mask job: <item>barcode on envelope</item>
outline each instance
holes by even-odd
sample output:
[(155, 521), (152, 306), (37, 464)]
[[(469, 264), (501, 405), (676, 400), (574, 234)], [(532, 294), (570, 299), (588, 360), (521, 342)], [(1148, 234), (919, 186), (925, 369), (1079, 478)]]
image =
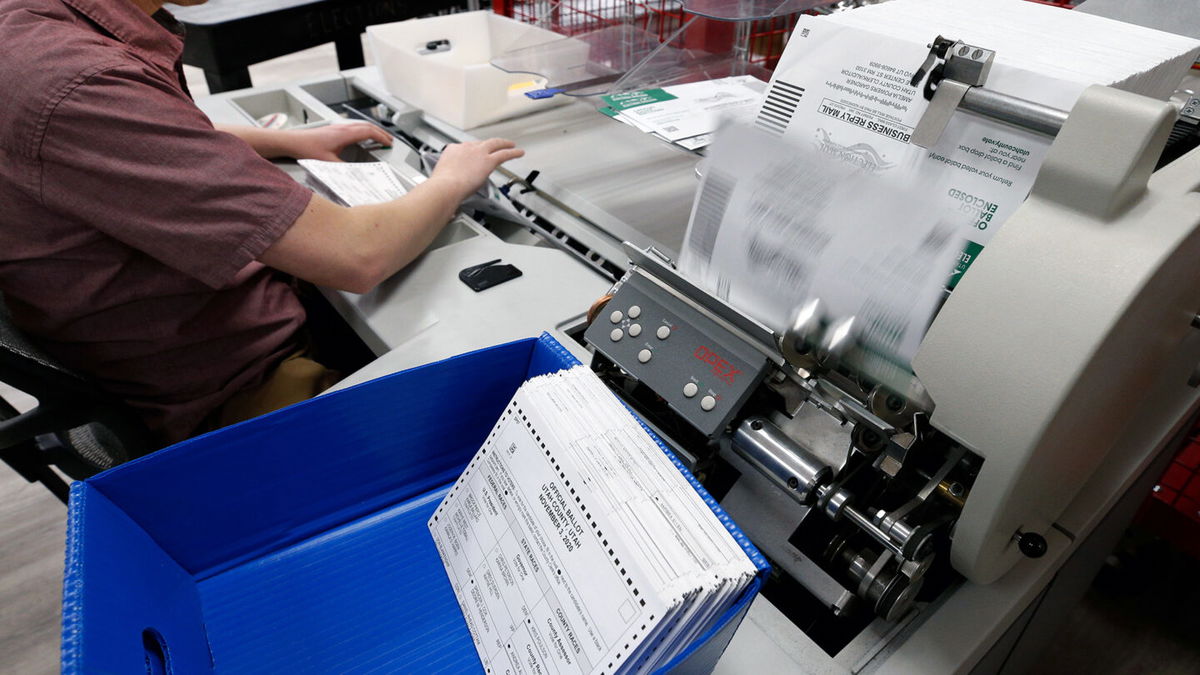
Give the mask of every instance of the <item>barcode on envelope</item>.
[(805, 88), (777, 79), (773, 84), (760, 109), (756, 124), (759, 128), (777, 135), (782, 135), (786, 130), (796, 112), (800, 99), (804, 96)]

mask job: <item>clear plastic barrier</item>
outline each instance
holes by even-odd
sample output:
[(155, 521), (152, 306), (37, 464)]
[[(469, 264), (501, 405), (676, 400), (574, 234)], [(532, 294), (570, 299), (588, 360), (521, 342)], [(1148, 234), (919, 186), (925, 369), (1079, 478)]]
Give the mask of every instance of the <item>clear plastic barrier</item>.
[(513, 13), (522, 21), (564, 35), (560, 40), (534, 40), (508, 45), (505, 52), (492, 58), (491, 63), (504, 71), (534, 74), (546, 78), (546, 93), (559, 92), (576, 96), (592, 96), (749, 74), (767, 82), (770, 77), (768, 67), (781, 51), (789, 17), (817, 6), (828, 6), (831, 0), (649, 0), (641, 3), (628, 0), (564, 0), (519, 3)]
[(741, 21), (784, 16), (806, 11), (815, 7), (831, 4), (830, 0), (683, 0), (684, 11), (688, 13), (725, 21)]
[(609, 93), (615, 93), (656, 88), (741, 75), (751, 75), (765, 82), (770, 80), (770, 72), (761, 66), (748, 63), (744, 56), (742, 44), (734, 24), (712, 21), (699, 17), (693, 17), (678, 31), (610, 86)]
[(519, 47), (491, 59), (493, 65), (508, 72), (530, 73), (546, 78), (549, 89), (564, 89), (566, 94), (583, 96), (607, 93), (618, 79), (661, 46), (657, 36), (637, 27), (629, 25), (614, 25), (578, 35), (527, 47)]
[(739, 29), (743, 24), (690, 15), (682, 25), (661, 40), (655, 33), (630, 25), (617, 25), (574, 36), (509, 51), (490, 60), (493, 65), (505, 71), (535, 74), (547, 80), (546, 89), (559, 89), (571, 96), (589, 96), (666, 86), (739, 75), (751, 75), (768, 82), (771, 73), (761, 66), (747, 62), (744, 34)]

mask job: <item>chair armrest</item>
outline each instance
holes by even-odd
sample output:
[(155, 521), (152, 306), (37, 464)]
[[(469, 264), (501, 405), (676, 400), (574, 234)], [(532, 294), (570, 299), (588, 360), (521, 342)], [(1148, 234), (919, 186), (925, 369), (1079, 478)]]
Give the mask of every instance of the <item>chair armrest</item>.
[(13, 417), (0, 421), (0, 450), (11, 447), (32, 439), (39, 435), (52, 433), (84, 424), (89, 420), (81, 411), (72, 411), (59, 406), (49, 406), (42, 404), (30, 410)]

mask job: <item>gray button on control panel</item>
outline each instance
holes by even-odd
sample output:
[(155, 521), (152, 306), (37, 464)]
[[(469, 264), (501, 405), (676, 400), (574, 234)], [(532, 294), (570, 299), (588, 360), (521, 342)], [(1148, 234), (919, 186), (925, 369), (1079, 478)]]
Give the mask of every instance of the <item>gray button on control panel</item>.
[(610, 321), (613, 323), (620, 323), (623, 318), (622, 312), (618, 310), (614, 310), (610, 315)]
[[(714, 438), (720, 434), (765, 375), (771, 361), (765, 353), (715, 320), (712, 316), (679, 297), (639, 269), (626, 277), (601, 316), (611, 320), (597, 319), (585, 332), (585, 341), (595, 349), (595, 358), (607, 361), (663, 399), (681, 419), (707, 437)], [(617, 311), (621, 320), (613, 324), (612, 319)]]

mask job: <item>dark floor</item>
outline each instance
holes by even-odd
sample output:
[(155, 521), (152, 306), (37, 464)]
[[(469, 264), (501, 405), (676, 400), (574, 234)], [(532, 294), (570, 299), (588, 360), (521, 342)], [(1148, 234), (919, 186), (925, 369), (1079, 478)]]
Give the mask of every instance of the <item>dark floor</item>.
[(1130, 532), (1098, 576), (1078, 607), (1069, 614), (1038, 666), (1032, 671), (1033, 675), (1070, 673), (1135, 675), (1140, 674), (1185, 675), (1200, 674), (1200, 561), (1173, 548), (1164, 541), (1136, 528)]

